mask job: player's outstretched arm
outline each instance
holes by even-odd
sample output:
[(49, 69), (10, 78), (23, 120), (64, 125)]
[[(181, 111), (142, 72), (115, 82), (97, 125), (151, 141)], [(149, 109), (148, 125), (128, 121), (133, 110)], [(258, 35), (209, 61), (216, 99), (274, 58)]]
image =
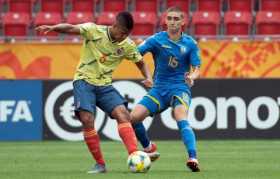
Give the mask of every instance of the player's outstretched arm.
[(153, 82), (150, 71), (147, 64), (142, 60), (138, 62), (136, 62), (137, 69), (138, 68), (141, 72), (142, 74), (145, 78), (146, 79), (141, 82), (145, 85), (145, 87), (151, 88), (153, 86)]
[(60, 33), (65, 33), (70, 34), (79, 35), (80, 33), (79, 25), (75, 25), (63, 23), (55, 25), (42, 25), (35, 28), (35, 30), (40, 32), (44, 34), (46, 34), (52, 31)]

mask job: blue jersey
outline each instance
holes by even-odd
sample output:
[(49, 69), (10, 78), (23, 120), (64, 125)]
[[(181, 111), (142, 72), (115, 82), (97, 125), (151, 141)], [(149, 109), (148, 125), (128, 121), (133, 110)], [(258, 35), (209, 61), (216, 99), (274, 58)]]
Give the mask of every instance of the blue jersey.
[(155, 66), (154, 77), (154, 87), (161, 87), (174, 86), (174, 84), (185, 84), (184, 74), (190, 70), (190, 66), (200, 66), (201, 62), (199, 52), (196, 41), (192, 38), (186, 34), (182, 34), (181, 38), (175, 42), (168, 38), (168, 32), (162, 31), (164, 32), (159, 32), (145, 40), (145, 42), (138, 46), (138, 49), (143, 56), (146, 52), (151, 52), (153, 56)]

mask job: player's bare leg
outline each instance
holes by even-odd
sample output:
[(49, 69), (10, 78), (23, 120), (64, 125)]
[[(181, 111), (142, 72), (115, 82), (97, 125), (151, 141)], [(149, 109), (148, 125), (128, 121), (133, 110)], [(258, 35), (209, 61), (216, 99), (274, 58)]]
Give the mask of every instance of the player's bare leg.
[(96, 163), (90, 171), (87, 172), (89, 173), (105, 173), (106, 171), (105, 163), (101, 150), (100, 145), (100, 141), (99, 136), (97, 132), (94, 127), (94, 118), (92, 113), (85, 111), (79, 111), (75, 113), (79, 119), (82, 123), (83, 127), (83, 133), (85, 142), (87, 145), (89, 150), (96, 162)]
[(137, 104), (130, 114), (131, 118), (131, 121), (136, 134), (137, 138), (140, 142), (144, 149), (144, 153), (145, 151), (149, 156), (152, 162), (153, 161), (157, 160), (160, 156), (160, 154), (157, 150), (157, 147), (155, 143), (150, 141), (150, 140), (147, 134), (146, 130), (143, 125), (142, 121), (148, 116), (149, 116), (149, 113), (146, 107), (140, 104)]
[(178, 127), (180, 131), (184, 144), (188, 152), (188, 158), (186, 162), (187, 167), (193, 172), (200, 172), (199, 163), (196, 156), (196, 141), (194, 133), (187, 120), (187, 111), (186, 106), (182, 105), (177, 105), (173, 110), (173, 116), (177, 122)]

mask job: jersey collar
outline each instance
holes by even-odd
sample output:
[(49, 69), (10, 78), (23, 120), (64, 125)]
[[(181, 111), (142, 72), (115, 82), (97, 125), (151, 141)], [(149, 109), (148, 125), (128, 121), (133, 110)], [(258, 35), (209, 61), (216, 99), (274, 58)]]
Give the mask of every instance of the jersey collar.
[(107, 27), (107, 31), (106, 32), (107, 36), (111, 43), (115, 44), (120, 45), (124, 44), (127, 39), (126, 37), (123, 41), (119, 42), (113, 41), (112, 37), (111, 36), (109, 31), (109, 27)]
[(111, 36), (109, 31), (109, 27), (107, 27), (107, 31), (105, 32), (107, 32), (107, 36), (109, 40), (113, 43), (117, 42), (115, 40), (114, 42)]
[(115, 44), (120, 45), (124, 44), (127, 39), (126, 37), (123, 41), (119, 42), (114, 41), (111, 36), (109, 31), (109, 27), (107, 27), (107, 31), (106, 32), (107, 36), (111, 43)]
[(181, 35), (179, 39), (175, 41), (171, 39), (170, 39), (169, 35), (167, 31), (164, 32), (166, 32), (166, 36), (167, 36), (169, 40), (175, 43), (176, 43), (182, 40), (183, 34), (183, 32), (181, 32)]

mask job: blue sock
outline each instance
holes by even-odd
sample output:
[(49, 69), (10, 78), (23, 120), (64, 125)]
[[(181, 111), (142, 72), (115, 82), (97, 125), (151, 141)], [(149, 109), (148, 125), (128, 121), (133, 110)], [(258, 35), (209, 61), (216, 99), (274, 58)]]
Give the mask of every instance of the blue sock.
[(181, 120), (177, 122), (177, 125), (180, 131), (181, 135), (183, 141), (187, 151), (188, 151), (189, 158), (196, 158), (196, 140), (195, 135), (187, 120)]
[(138, 123), (132, 124), (134, 130), (137, 138), (140, 142), (143, 148), (145, 148), (149, 146), (150, 144), (150, 140), (148, 136), (145, 128), (142, 122), (140, 122)]

